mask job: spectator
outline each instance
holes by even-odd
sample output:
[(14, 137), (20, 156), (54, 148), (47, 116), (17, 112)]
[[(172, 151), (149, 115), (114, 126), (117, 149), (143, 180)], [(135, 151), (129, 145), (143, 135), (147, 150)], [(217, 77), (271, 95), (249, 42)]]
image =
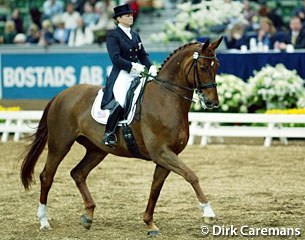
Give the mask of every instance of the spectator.
[(84, 6), (84, 13), (82, 15), (85, 25), (86, 26), (90, 26), (88, 27), (94, 26), (97, 22), (99, 18), (99, 16), (94, 10), (93, 6), (88, 2), (86, 2)]
[(38, 44), (42, 46), (46, 46), (50, 45), (54, 43), (53, 33), (53, 29), (51, 21), (48, 19), (47, 19), (42, 22), (42, 29), (40, 34), (40, 38)]
[(13, 21), (9, 20), (8, 21), (7, 20), (5, 24), (4, 31), (2, 41), (5, 44), (13, 44), (13, 41), (16, 35), (15, 23)]
[(67, 44), (68, 42), (69, 35), (70, 31), (69, 30), (65, 28), (65, 24), (60, 16), (58, 16), (53, 20), (54, 26), (55, 24), (54, 37), (55, 43), (63, 44)]
[(252, 18), (254, 17), (255, 13), (255, 12), (251, 7), (249, 0), (244, 0), (243, 3), (243, 15), (250, 25), (251, 23), (252, 25)]
[(130, 0), (126, 2), (129, 3), (130, 6), (133, 11), (134, 20), (134, 24), (138, 16), (139, 12), (139, 5), (137, 1), (135, 0)]
[(265, 17), (261, 17), (260, 20), (260, 27), (257, 34), (257, 41), (262, 43), (262, 45), (267, 46), (268, 49), (273, 49), (276, 41), (280, 41), (281, 40), (279, 35), (278, 35), (275, 27), (270, 19)]
[(95, 6), (95, 11), (99, 16), (97, 23), (93, 26), (91, 28), (94, 34), (97, 43), (101, 44), (102, 43), (106, 41), (106, 36), (108, 31), (115, 28), (116, 26), (112, 18), (114, 6), (110, 5), (108, 5), (104, 2), (98, 2)]
[(41, 22), (42, 14), (40, 10), (36, 7), (34, 7), (30, 9), (30, 12), (31, 22), (37, 25), (40, 30), (42, 26), (41, 27)]
[(225, 41), (226, 47), (229, 49), (240, 49), (242, 45), (247, 45), (247, 40), (245, 34), (245, 25), (240, 23), (237, 23), (232, 26), (233, 25), (228, 25), (227, 33), (224, 39)]
[(305, 24), (305, 0), (303, 0), (303, 6), (298, 7), (293, 10), (292, 12), (292, 16), (298, 16), (301, 20), (304, 28)]
[(294, 48), (297, 49), (305, 48), (305, 30), (302, 25), (301, 19), (297, 16), (293, 16), (290, 20), (290, 25), (289, 23), (290, 29), (290, 30), (288, 34), (287, 34), (284, 42), (280, 42), (276, 44), (276, 48), (278, 48), (282, 50), (287, 48), (288, 43), (289, 44), (293, 45)]
[(62, 1), (58, 0), (46, 0), (43, 5), (43, 19), (51, 19), (55, 16), (63, 13), (64, 7), (64, 5)]
[(84, 11), (84, 6), (86, 1), (84, 0), (71, 0), (69, 1), (73, 4), (75, 11), (76, 11), (80, 13), (82, 15)]
[(66, 7), (66, 11), (62, 14), (62, 20), (63, 20), (65, 24), (65, 28), (69, 30), (73, 30), (77, 28), (78, 24), (78, 20), (80, 16), (80, 14), (74, 10), (74, 7), (72, 3), (68, 3)]
[(258, 11), (259, 16), (261, 17), (265, 17), (269, 18), (272, 22), (276, 30), (282, 30), (284, 27), (284, 23), (282, 18), (278, 12), (279, 7), (272, 9), (267, 6), (265, 2), (263, 2), (260, 4), (260, 8)]
[(94, 42), (94, 38), (92, 30), (88, 27), (86, 27), (82, 18), (83, 17), (79, 17), (77, 21), (78, 26), (77, 27), (76, 29), (72, 30), (71, 31), (69, 37), (68, 45), (71, 46), (75, 46), (77, 47), (85, 45), (89, 45), (93, 43)]
[(24, 32), (23, 27), (23, 21), (20, 14), (20, 10), (17, 8), (13, 10), (12, 17), (13, 22), (14, 21), (17, 34), (18, 33), (22, 33)]
[(40, 34), (38, 26), (34, 23), (32, 23), (29, 28), (29, 32), (27, 36), (26, 42), (30, 44), (38, 44), (40, 36)]

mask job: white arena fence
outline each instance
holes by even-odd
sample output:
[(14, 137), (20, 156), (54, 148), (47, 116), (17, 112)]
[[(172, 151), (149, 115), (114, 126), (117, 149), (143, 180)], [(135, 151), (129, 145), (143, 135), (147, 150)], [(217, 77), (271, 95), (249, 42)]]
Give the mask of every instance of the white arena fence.
[(287, 127), (284, 125), (288, 123), (299, 124), (297, 123), (305, 124), (305, 115), (299, 114), (266, 114), (220, 113), (189, 113), (190, 131), (190, 138), (188, 144), (193, 145), (195, 136), (201, 137), (201, 145), (206, 146), (212, 137), (218, 137), (220, 141), (224, 141), (222, 137), (261, 137), (265, 139), (264, 144), (265, 148), (271, 146), (272, 140), (274, 138), (279, 138), (285, 145), (289, 144), (287, 138), (305, 138), (305, 127)]
[[(190, 131), (190, 138), (188, 144), (191, 145), (195, 143), (195, 137), (201, 138), (200, 144), (203, 146), (207, 145), (210, 141), (212, 137), (217, 137), (221, 141), (223, 141), (223, 137), (260, 137), (265, 139), (264, 144), (266, 147), (271, 146), (273, 138), (280, 138), (284, 144), (288, 144), (288, 138), (305, 138), (305, 127), (286, 127), (285, 123), (305, 124), (305, 115), (299, 114), (250, 114), (228, 113), (197, 113), (191, 112), (189, 113)], [(0, 127), (1, 141), (6, 142), (12, 138), (16, 143), (26, 134), (32, 134), (35, 132), (42, 115), (42, 111), (0, 111)]]
[(39, 120), (41, 119), (43, 111), (0, 111), (0, 122), (1, 120), (0, 127), (1, 141), (6, 143), (9, 139), (10, 135), (13, 135), (13, 141), (18, 142), (24, 134), (33, 134), (36, 130), (38, 126)]

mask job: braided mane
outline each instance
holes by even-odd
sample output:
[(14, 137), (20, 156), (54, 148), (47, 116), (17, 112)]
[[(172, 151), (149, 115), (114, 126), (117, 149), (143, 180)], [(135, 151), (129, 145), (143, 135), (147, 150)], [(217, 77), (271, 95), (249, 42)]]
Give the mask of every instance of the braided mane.
[(160, 71), (163, 67), (169, 60), (171, 57), (179, 51), (188, 47), (189, 46), (201, 43), (199, 42), (190, 42), (192, 43), (188, 43), (184, 45), (183, 45), (176, 49), (171, 53), (170, 54), (163, 62), (160, 67), (159, 70)]

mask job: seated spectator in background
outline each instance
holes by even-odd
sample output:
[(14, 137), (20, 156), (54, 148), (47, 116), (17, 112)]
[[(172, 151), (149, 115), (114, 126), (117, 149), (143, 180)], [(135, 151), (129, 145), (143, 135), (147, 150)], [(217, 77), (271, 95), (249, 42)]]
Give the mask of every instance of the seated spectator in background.
[(32, 8), (31, 8), (29, 13), (30, 13), (31, 22), (37, 25), (39, 29), (41, 29), (41, 25), (42, 15), (41, 11), (36, 7)]
[[(278, 12), (280, 8), (277, 6), (276, 8), (272, 9), (267, 6), (265, 1), (262, 1), (261, 5), (260, 3), (260, 9), (259, 7), (258, 13), (260, 17), (265, 17), (271, 20), (273, 24), (277, 31), (278, 30), (284, 30), (284, 22), (281, 16)], [(277, 4), (278, 6), (278, 3)]]
[(245, 25), (240, 23), (237, 23), (233, 25), (228, 25), (227, 33), (225, 37), (224, 38), (226, 46), (229, 49), (240, 49), (242, 45), (248, 45), (246, 36), (245, 35)]
[(291, 30), (287, 34), (284, 42), (277, 42), (275, 46), (275, 48), (282, 49), (280, 50), (286, 49), (288, 44), (292, 44), (295, 49), (300, 49), (305, 48), (305, 30), (303, 27), (301, 20), (298, 16), (293, 16), (290, 20), (290, 25), (289, 23), (290, 29)]
[(27, 36), (26, 42), (30, 44), (38, 44), (40, 36), (40, 34), (38, 26), (34, 23), (32, 23), (29, 28), (29, 32)]
[(268, 49), (273, 49), (276, 41), (280, 41), (281, 40), (279, 35), (278, 35), (275, 27), (270, 19), (265, 17), (261, 17), (260, 20), (260, 28), (258, 29), (257, 38), (257, 42), (261, 42), (263, 45), (268, 47)]
[(53, 19), (53, 24), (55, 25), (54, 34), (53, 38), (54, 36), (55, 43), (63, 44), (67, 44), (68, 43), (69, 35), (70, 31), (69, 30), (65, 28), (65, 24), (61, 17), (62, 16), (58, 16)]
[(40, 34), (40, 38), (38, 44), (41, 46), (46, 46), (50, 45), (54, 43), (53, 32), (53, 27), (51, 21), (48, 19), (47, 19), (42, 22), (42, 28)]
[(255, 11), (251, 8), (249, 0), (244, 0), (243, 3), (243, 15), (246, 20), (247, 20), (249, 25), (251, 26), (253, 22), (253, 18), (255, 15)]
[(84, 10), (84, 6), (86, 2), (85, 0), (71, 0), (69, 1), (73, 4), (75, 11), (80, 12), (78, 13), (83, 14)]
[(23, 21), (20, 14), (20, 10), (18, 9), (14, 9), (12, 13), (12, 18), (11, 16), (12, 21), (14, 21), (17, 34), (18, 33), (22, 33), (24, 32), (23, 27)]
[(94, 36), (92, 30), (91, 31), (90, 27), (86, 27), (82, 18), (83, 17), (79, 17), (77, 21), (78, 26), (77, 27), (76, 29), (70, 31), (69, 39), (68, 42), (68, 46), (76, 46), (76, 47), (85, 45), (89, 45), (93, 43), (94, 41)]
[(90, 27), (95, 25), (99, 19), (99, 15), (95, 12), (93, 6), (88, 2), (86, 2), (84, 6), (84, 13), (82, 15), (85, 25)]
[(65, 24), (65, 28), (69, 30), (73, 30), (77, 28), (78, 24), (78, 20), (80, 16), (79, 12), (76, 12), (72, 3), (68, 3), (66, 7), (66, 11), (62, 14), (62, 20), (63, 20)]
[(114, 29), (116, 26), (114, 22), (112, 17), (113, 15), (113, 9), (115, 6), (110, 5), (112, 4), (108, 4), (105, 2), (97, 2), (95, 6), (95, 13), (97, 13), (99, 17), (97, 23), (93, 26), (91, 28), (94, 34), (96, 42), (100, 44), (106, 41), (106, 36), (108, 31)]
[(130, 0), (125, 2), (128, 3), (133, 11), (134, 22), (134, 24), (138, 16), (139, 12), (139, 5), (137, 1), (138, 0)]
[(5, 22), (4, 31), (1, 42), (3, 42), (5, 44), (13, 44), (13, 41), (16, 35), (15, 24), (13, 21), (9, 20)]
[(43, 5), (43, 19), (52, 19), (54, 16), (62, 14), (64, 9), (64, 5), (62, 1), (58, 0), (46, 0)]
[(292, 12), (292, 16), (298, 16), (300, 18), (304, 28), (305, 26), (305, 0), (303, 0), (303, 6), (295, 8)]

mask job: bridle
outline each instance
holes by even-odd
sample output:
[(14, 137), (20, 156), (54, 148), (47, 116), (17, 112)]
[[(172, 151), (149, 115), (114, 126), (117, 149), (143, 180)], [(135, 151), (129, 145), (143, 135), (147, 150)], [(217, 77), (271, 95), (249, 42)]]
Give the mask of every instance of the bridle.
[(193, 57), (193, 61), (188, 72), (187, 76), (187, 78), (193, 66), (194, 68), (193, 74), (194, 80), (194, 85), (197, 92), (197, 93), (204, 89), (212, 88), (216, 88), (217, 84), (214, 82), (206, 83), (202, 83), (204, 82), (200, 81), (198, 70), (198, 59), (200, 58), (205, 59), (209, 59), (213, 60), (216, 59), (216, 55), (209, 57), (210, 56), (199, 55), (199, 52), (194, 52)]
[(204, 97), (201, 90), (211, 88), (216, 88), (217, 84), (214, 82), (207, 83), (203, 83), (200, 79), (198, 69), (198, 60), (199, 58), (206, 59), (217, 60), (216, 55), (212, 56), (207, 56), (201, 55), (196, 50), (193, 54), (193, 61), (190, 67), (186, 76), (187, 80), (192, 69), (193, 68), (194, 87), (192, 88), (184, 86), (174, 83), (166, 81), (151, 75), (147, 73), (143, 74), (148, 78), (152, 78), (155, 82), (159, 84), (168, 90), (181, 97), (186, 100), (193, 102), (198, 102), (194, 100), (175, 91), (172, 87), (177, 87), (177, 88), (193, 92), (194, 92), (194, 89), (198, 95), (200, 100), (204, 100)]

